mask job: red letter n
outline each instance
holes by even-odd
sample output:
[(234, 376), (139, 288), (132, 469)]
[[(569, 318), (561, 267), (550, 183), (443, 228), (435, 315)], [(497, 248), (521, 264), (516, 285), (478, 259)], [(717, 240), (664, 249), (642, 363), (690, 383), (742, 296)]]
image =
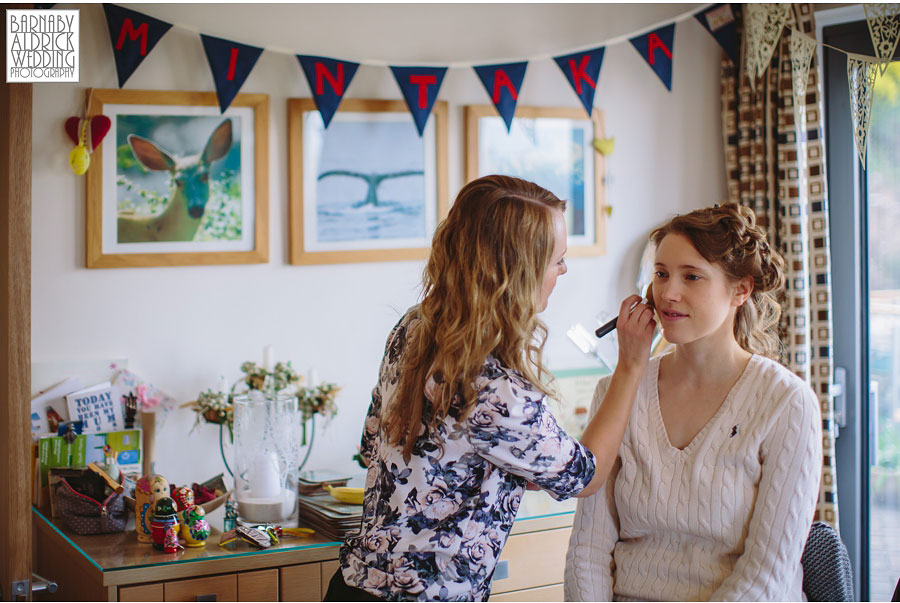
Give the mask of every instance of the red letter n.
[(126, 35), (133, 41), (141, 37), (141, 47), (140, 52), (141, 56), (146, 56), (147, 51), (148, 27), (148, 23), (142, 23), (136, 30), (133, 26), (131, 18), (125, 18), (124, 22), (119, 35), (116, 45), (116, 50), (121, 50), (124, 44)]
[(337, 63), (337, 79), (332, 75), (321, 62), (315, 62), (316, 84), (316, 88), (315, 95), (322, 95), (324, 92), (324, 79), (327, 79), (335, 93), (339, 97), (343, 95), (343, 86), (344, 74), (343, 63)]
[(506, 87), (508, 90), (513, 100), (517, 100), (517, 93), (511, 81), (503, 69), (498, 69), (494, 75), (494, 83), (492, 97), (492, 102), (496, 104), (500, 101), (501, 86)]
[(577, 94), (582, 95), (582, 88), (581, 79), (585, 80), (592, 88), (596, 89), (596, 83), (584, 72), (590, 60), (590, 55), (585, 55), (580, 58), (580, 63), (576, 66), (575, 59), (569, 59), (568, 61), (570, 70), (571, 70), (575, 88)]
[(662, 49), (664, 53), (669, 60), (672, 60), (672, 54), (655, 32), (649, 34), (648, 39), (648, 61), (651, 66), (655, 64), (655, 51), (658, 49)]
[(436, 76), (432, 75), (411, 75), (409, 80), (412, 85), (418, 86), (418, 109), (427, 109), (427, 86), (436, 84)]

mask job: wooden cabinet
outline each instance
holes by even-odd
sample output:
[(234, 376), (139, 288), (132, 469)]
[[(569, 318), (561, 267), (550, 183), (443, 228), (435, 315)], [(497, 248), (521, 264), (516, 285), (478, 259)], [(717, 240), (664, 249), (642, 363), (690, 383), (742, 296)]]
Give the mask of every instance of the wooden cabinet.
[[(284, 539), (269, 549), (258, 551), (244, 545), (231, 549), (217, 547), (218, 531), (204, 548), (185, 550), (176, 555), (165, 555), (137, 542), (133, 531), (93, 536), (79, 536), (66, 533), (52, 521), (35, 511), (34, 526), (34, 566), (37, 573), (58, 582), (60, 590), (56, 594), (39, 593), (38, 600), (177, 601), (321, 601), (338, 566), (339, 543), (313, 538), (302, 541)], [(573, 515), (566, 511), (549, 515), (533, 514), (516, 521), (500, 558), (492, 589), (491, 601), (530, 601), (563, 600), (562, 586), (565, 558)]]

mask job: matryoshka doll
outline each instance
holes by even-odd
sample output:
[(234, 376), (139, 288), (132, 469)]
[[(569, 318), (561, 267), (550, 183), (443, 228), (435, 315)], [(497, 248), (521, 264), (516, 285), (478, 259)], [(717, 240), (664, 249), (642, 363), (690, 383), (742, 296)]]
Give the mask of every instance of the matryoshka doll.
[(166, 479), (160, 475), (145, 475), (138, 480), (135, 491), (135, 499), (136, 529), (138, 541), (144, 543), (153, 543), (151, 523), (155, 504), (160, 498), (169, 496), (169, 485)]
[(181, 512), (181, 535), (188, 547), (203, 547), (210, 534), (210, 526), (205, 517), (205, 511), (201, 506), (196, 505), (192, 508)]
[(172, 526), (177, 528), (178, 522), (174, 499), (167, 496), (159, 499), (154, 507), (153, 516), (151, 523), (151, 529), (154, 548), (163, 552), (165, 543), (166, 534)]
[(172, 497), (175, 502), (179, 513), (183, 512), (192, 508), (195, 506), (194, 499), (194, 493), (191, 487), (183, 486), (174, 489), (172, 492)]

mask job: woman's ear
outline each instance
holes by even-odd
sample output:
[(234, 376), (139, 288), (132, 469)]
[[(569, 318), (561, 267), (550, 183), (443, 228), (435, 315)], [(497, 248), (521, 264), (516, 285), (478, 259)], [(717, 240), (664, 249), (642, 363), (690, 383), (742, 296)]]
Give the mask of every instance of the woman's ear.
[(753, 279), (750, 275), (745, 277), (736, 282), (733, 294), (733, 304), (736, 308), (742, 306), (753, 292)]

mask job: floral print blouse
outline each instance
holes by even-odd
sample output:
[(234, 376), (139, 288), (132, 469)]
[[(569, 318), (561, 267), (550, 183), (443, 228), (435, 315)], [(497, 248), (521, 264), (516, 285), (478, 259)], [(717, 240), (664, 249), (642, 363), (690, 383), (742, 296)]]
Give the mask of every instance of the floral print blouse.
[[(595, 469), (594, 455), (558, 426), (543, 402), (543, 395), (521, 376), (489, 355), (475, 384), (479, 396), (475, 408), (464, 420), (454, 408), (433, 433), (423, 423), (409, 463), (404, 462), (401, 449), (382, 440), (379, 428), (382, 401), (391, 399), (399, 383), (399, 363), (408, 328), (417, 315), (414, 308), (402, 318), (390, 334), (362, 436), (362, 452), (369, 461), (361, 530), (348, 536), (339, 554), (345, 582), (381, 598), (393, 600), (487, 600), (495, 566), (515, 518), (527, 480), (562, 500), (579, 493), (592, 479)], [(435, 384), (431, 380), (426, 387), (423, 417), (431, 410), (427, 395)]]

